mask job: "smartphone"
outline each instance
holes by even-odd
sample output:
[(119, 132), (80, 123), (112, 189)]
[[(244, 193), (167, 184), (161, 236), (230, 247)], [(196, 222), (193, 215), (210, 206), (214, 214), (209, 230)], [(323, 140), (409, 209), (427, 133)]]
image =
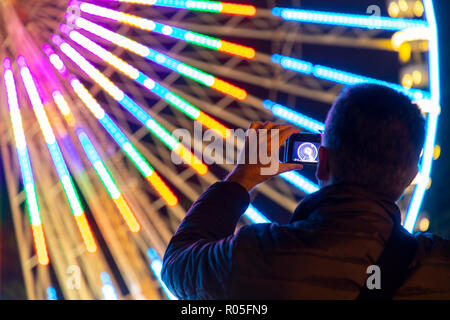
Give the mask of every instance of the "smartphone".
[(319, 159), (319, 148), (321, 144), (321, 134), (299, 133), (300, 134), (295, 134), (289, 137), (285, 145), (283, 155), (280, 159), (282, 163), (316, 164), (317, 164)]

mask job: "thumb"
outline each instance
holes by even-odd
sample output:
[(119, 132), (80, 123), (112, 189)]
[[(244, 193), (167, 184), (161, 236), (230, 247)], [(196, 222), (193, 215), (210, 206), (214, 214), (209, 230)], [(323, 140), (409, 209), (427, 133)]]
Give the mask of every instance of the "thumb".
[(299, 170), (303, 169), (303, 165), (301, 164), (296, 164), (286, 163), (282, 163), (284, 164), (280, 164), (279, 169), (279, 173), (282, 173), (295, 170)]

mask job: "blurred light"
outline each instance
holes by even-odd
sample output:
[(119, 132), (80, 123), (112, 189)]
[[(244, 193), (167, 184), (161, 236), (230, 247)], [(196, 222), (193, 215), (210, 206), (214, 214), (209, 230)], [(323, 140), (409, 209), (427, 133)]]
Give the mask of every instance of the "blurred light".
[(263, 106), (268, 109), (271, 110), (274, 115), (292, 123), (303, 128), (313, 132), (319, 133), (324, 130), (324, 124), (312, 118), (306, 116), (298, 112), (292, 110), (286, 107), (276, 103), (269, 100), (263, 101)]
[(419, 0), (415, 2), (413, 8), (414, 14), (418, 17), (422, 17), (424, 12), (424, 8), (422, 3), (423, 2)]
[(13, 72), (11, 68), (11, 62), (9, 58), (5, 58), (3, 62), (4, 76), (4, 82), (12, 127), (15, 141), (17, 154), (22, 177), (22, 181), (24, 188), (25, 198), (29, 220), (32, 230), (33, 239), (37, 260), (39, 264), (45, 266), (49, 264), (49, 260), (43, 227), (40, 214), (40, 209), (38, 203), (34, 178), (24, 131), (15, 81)]
[(315, 192), (319, 190), (319, 186), (312, 182), (307, 179), (301, 175), (294, 171), (289, 171), (291, 172), (282, 173), (280, 176), (287, 181), (295, 186), (300, 189), (307, 194), (310, 194)]
[[(206, 35), (164, 24), (118, 11), (96, 5), (89, 3), (81, 3), (79, 6), (81, 11), (94, 15), (114, 20), (120, 22), (145, 30), (157, 33), (211, 49), (239, 56), (249, 59), (253, 59), (256, 53), (254, 49), (249, 47), (240, 45), (220, 39), (211, 37)], [(75, 24), (77, 25), (76, 19), (75, 20)]]
[(113, 139), (146, 179), (169, 206), (174, 206), (178, 204), (178, 199), (168, 187), (156, 173), (150, 165), (133, 145), (126, 136), (120, 129), (81, 83), (78, 79), (74, 78), (69, 82), (77, 95), (94, 115)]
[(394, 48), (397, 49), (401, 49), (402, 44), (406, 42), (416, 41), (421, 40), (429, 40), (430, 36), (430, 32), (428, 28), (429, 27), (416, 27), (414, 28), (410, 28), (399, 31), (393, 34), (391, 41)]
[(167, 296), (170, 300), (178, 300), (178, 298), (170, 291), (162, 280), (161, 275), (162, 266), (162, 262), (158, 255), (154, 249), (148, 249), (147, 254), (150, 260), (150, 267), (159, 283), (160, 283), (161, 287)]
[(417, 70), (415, 70), (412, 75), (414, 84), (416, 85), (420, 85), (421, 84), (423, 80), (423, 76), (421, 72)]
[(408, 88), (412, 87), (413, 83), (413, 79), (412, 75), (408, 74), (405, 74), (402, 79), (402, 85), (405, 87), (410, 87)]
[(388, 30), (393, 30), (391, 31), (401, 30), (412, 27), (425, 26), (425, 22), (413, 19), (395, 19), (386, 17), (382, 17), (362, 15), (345, 14), (332, 12), (314, 11), (308, 10), (292, 9), (276, 7), (272, 9), (272, 13), (274, 16), (278, 16), (286, 20), (313, 23), (344, 26), (349, 27)]
[(405, 11), (405, 13), (408, 9), (408, 4), (406, 0), (399, 0), (399, 7), (401, 11)]
[[(182, 143), (177, 140), (164, 128), (156, 121), (141, 107), (137, 104), (127, 95), (82, 56), (82, 55), (66, 42), (63, 42), (59, 44), (60, 49), (84, 72), (107, 92), (132, 115), (144, 125), (170, 149), (178, 154), (177, 152), (183, 149)], [(206, 165), (202, 163), (202, 161), (195, 157), (190, 150), (185, 150), (185, 154), (190, 153), (190, 157), (184, 157), (185, 161), (188, 158), (190, 162), (185, 163), (199, 174), (203, 175), (207, 173), (208, 169)], [(109, 61), (114, 61), (118, 58), (112, 55), (109, 57), (114, 60), (107, 60)], [(123, 65), (124, 69), (127, 66)]]
[(214, 1), (194, 0), (110, 0), (126, 3), (130, 3), (146, 5), (158, 6), (191, 10), (209, 12), (227, 14), (246, 16), (254, 16), (256, 13), (256, 9), (253, 5), (248, 5)]
[[(242, 89), (202, 71), (180, 62), (124, 36), (111, 31), (101, 26), (82, 18), (75, 19), (75, 24), (81, 28), (104, 39), (133, 52), (147, 59), (172, 70), (214, 89), (240, 100), (245, 100), (247, 96), (247, 92)], [(154, 90), (154, 81), (152, 86), (148, 88), (156, 93), (158, 91)], [(90, 41), (83, 41), (87, 43)]]
[[(429, 75), (430, 81), (431, 100), (434, 106), (434, 112), (429, 113), (427, 120), (427, 133), (425, 139), (425, 145), (420, 172), (423, 177), (429, 178), (431, 174), (431, 170), (433, 163), (433, 158), (439, 114), (437, 111), (440, 107), (441, 98), (440, 87), (439, 60), (439, 51), (438, 32), (436, 18), (432, 0), (425, 0), (423, 2), (430, 31), (430, 36), (428, 56)], [(409, 232), (413, 232), (426, 189), (428, 181), (425, 180), (418, 184), (414, 191), (405, 219), (404, 226)]]
[(102, 286), (101, 290), (104, 298), (104, 300), (118, 300), (118, 297), (115, 289), (113, 285), (110, 277), (108, 273), (103, 271), (100, 275), (100, 277), (102, 282)]
[(244, 214), (252, 223), (270, 223), (270, 221), (258, 210), (254, 207), (255, 206), (250, 205)]
[(397, 18), (400, 12), (400, 9), (397, 3), (393, 1), (389, 3), (388, 11), (389, 15), (394, 18)]
[(77, 131), (77, 135), (84, 150), (97, 174), (120, 213), (124, 221), (127, 225), (130, 231), (137, 232), (140, 230), (140, 225), (135, 216), (132, 212), (112, 177), (86, 133), (83, 129), (79, 128)]
[(55, 288), (53, 286), (49, 286), (46, 291), (47, 293), (47, 300), (58, 300), (58, 298)]
[(440, 159), (439, 158), (441, 154), (441, 147), (439, 145), (435, 145), (433, 157), (433, 161), (434, 160)]
[(427, 218), (425, 217), (421, 219), (419, 225), (419, 230), (422, 232), (426, 232), (429, 228), (430, 224), (430, 220)]
[(399, 48), (399, 60), (404, 63), (408, 62), (411, 58), (412, 48), (410, 44), (408, 43), (402, 43)]
[(40, 97), (35, 83), (25, 61), (24, 57), (19, 57), (20, 61), (20, 73), (27, 93), (45, 140), (56, 170), (70, 207), (76, 221), (87, 251), (92, 253), (97, 251), (97, 246), (93, 235), (85, 216), (83, 208), (76, 191), (70, 174), (68, 170), (52, 128), (46, 114), (42, 101)]
[[(102, 47), (93, 42), (76, 31), (70, 31), (70, 38), (97, 56), (145, 87), (150, 91), (157, 95), (193, 119), (199, 121), (206, 127), (215, 131), (220, 135), (225, 138), (229, 135), (227, 128), (198, 109), (146, 75), (111, 53)], [(166, 62), (176, 66), (177, 62), (169, 60), (173, 60), (159, 53), (156, 56), (157, 60), (168, 61)], [(198, 166), (197, 169), (206, 174), (206, 167)], [(184, 65), (178, 64), (177, 69), (180, 69)], [(214, 82), (214, 76), (211, 80)]]
[[(422, 90), (405, 87), (401, 85), (363, 76), (325, 66), (315, 65), (312, 68), (312, 72), (315, 77), (348, 85), (353, 85), (361, 83), (372, 83), (387, 86), (393, 89), (404, 93), (414, 100), (418, 100), (428, 98), (431, 94)], [(295, 63), (300, 63), (301, 67), (297, 68), (293, 67), (291, 70), (309, 74), (311, 68), (306, 61), (299, 60), (277, 55), (273, 58), (274, 63), (278, 63), (281, 65), (282, 61), (286, 61), (294, 60)], [(288, 60), (283, 59), (288, 58)]]
[(272, 55), (272, 60), (274, 63), (279, 64), (285, 68), (291, 70), (306, 74), (311, 74), (313, 70), (313, 64), (309, 62), (291, 58), (289, 57), (282, 56), (277, 54), (273, 54), (275, 55)]

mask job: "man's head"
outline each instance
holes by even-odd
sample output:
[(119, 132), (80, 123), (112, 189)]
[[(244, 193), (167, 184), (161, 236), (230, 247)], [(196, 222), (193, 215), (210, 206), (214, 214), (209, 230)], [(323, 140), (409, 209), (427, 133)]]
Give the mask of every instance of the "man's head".
[(323, 146), (319, 153), (320, 161), (316, 176), (323, 185), (338, 183), (348, 183), (361, 185), (371, 191), (383, 194), (394, 200), (398, 199), (417, 174), (419, 157), (423, 146), (425, 135), (425, 121), (418, 107), (405, 95), (387, 87), (370, 84), (364, 84), (346, 88), (337, 99), (328, 114), (323, 139)]

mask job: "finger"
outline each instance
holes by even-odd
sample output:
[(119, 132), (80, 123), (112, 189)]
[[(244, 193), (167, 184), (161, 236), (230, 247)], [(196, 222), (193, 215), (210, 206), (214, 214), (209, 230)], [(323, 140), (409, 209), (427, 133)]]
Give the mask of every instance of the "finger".
[(303, 165), (301, 164), (294, 164), (286, 163), (288, 164), (281, 163), (279, 167), (279, 173), (282, 173), (295, 170), (299, 170), (303, 169)]
[(275, 127), (276, 126), (273, 122), (267, 121), (266, 121), (262, 127), (260, 129), (270, 130), (271, 129)]
[(263, 125), (265, 123), (259, 122), (251, 122), (248, 129), (256, 129)]
[(284, 144), (289, 137), (294, 134), (299, 132), (301, 131), (293, 127), (290, 127), (280, 131), (279, 136), (279, 141), (280, 145)]

